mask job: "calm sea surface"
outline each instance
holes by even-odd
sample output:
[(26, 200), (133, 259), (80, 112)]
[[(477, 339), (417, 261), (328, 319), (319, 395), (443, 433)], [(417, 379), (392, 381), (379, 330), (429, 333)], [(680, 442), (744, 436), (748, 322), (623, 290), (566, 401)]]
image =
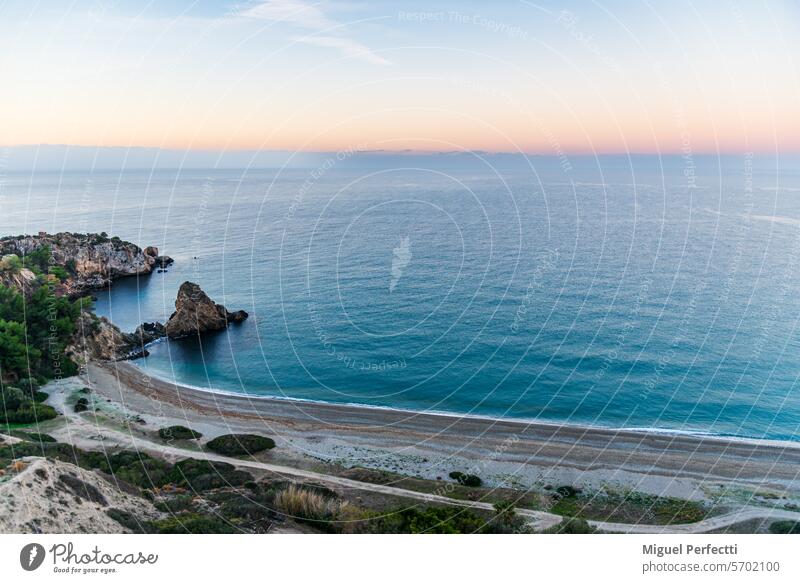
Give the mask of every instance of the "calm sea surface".
[(252, 314), (247, 323), (197, 341), (163, 342), (150, 347), (151, 356), (137, 363), (160, 377), (208, 389), (290, 398), (632, 428), (651, 428), (797, 440), (800, 436), (800, 174), (751, 171), (745, 159), (740, 166), (687, 178), (681, 168), (574, 172), (495, 172), (483, 166), (468, 170), (400, 169), (360, 171), (333, 168), (256, 171), (193, 170), (189, 171), (8, 174), (3, 179), (0, 220), (2, 234), (44, 231), (105, 231), (144, 246), (154, 244), (177, 261), (167, 273), (125, 280), (97, 295), (96, 310), (129, 331), (142, 321), (165, 320), (171, 313), (177, 289), (184, 280), (196, 281), (217, 301)]

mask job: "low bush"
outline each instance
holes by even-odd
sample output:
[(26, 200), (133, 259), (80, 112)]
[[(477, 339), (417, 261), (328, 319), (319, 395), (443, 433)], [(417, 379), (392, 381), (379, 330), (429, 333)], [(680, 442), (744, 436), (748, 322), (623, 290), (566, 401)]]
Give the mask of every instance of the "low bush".
[(585, 520), (576, 518), (565, 518), (562, 522), (546, 531), (547, 533), (556, 534), (591, 534), (597, 531)]
[(207, 516), (196, 514), (183, 514), (151, 522), (151, 525), (156, 532), (162, 534), (183, 534), (187, 533), (196, 534), (226, 534), (239, 532), (233, 525), (226, 521), (214, 516)]
[(26, 441), (44, 443), (56, 443), (56, 440), (51, 436), (46, 434), (33, 432), (19, 431), (12, 431), (9, 432), (12, 436), (17, 437)]
[(556, 488), (555, 492), (560, 496), (564, 498), (574, 497), (581, 493), (581, 489), (574, 487), (570, 485), (563, 485)]
[(781, 521), (776, 521), (771, 523), (769, 527), (769, 532), (775, 534), (800, 534), (800, 522), (789, 520), (783, 520)]
[(124, 451), (108, 456), (102, 452), (89, 452), (85, 454), (87, 464), (94, 469), (98, 469), (121, 480), (142, 488), (153, 488), (169, 483), (172, 466), (167, 462), (150, 456), (145, 453), (136, 451)]
[(159, 437), (167, 441), (178, 440), (190, 440), (202, 438), (202, 434), (187, 427), (177, 425), (159, 429), (158, 433)]
[(34, 391), (32, 395), (32, 400), (38, 403), (42, 403), (48, 399), (49, 398), (49, 394), (41, 391)]
[(114, 508), (106, 510), (106, 514), (121, 525), (134, 533), (141, 534), (150, 534), (156, 532), (151, 523), (147, 521), (141, 521), (129, 512)]
[(190, 510), (193, 506), (194, 495), (190, 494), (181, 494), (162, 498), (157, 500), (154, 505), (158, 510), (167, 513), (174, 514)]
[(252, 480), (252, 476), (247, 472), (237, 469), (230, 464), (189, 458), (178, 462), (172, 469), (167, 477), (169, 481), (180, 486), (186, 486), (196, 491), (204, 491), (217, 488), (235, 486), (240, 486)]
[(21, 424), (38, 423), (55, 418), (58, 414), (52, 407), (31, 401), (28, 401), (21, 404), (14, 410), (4, 409), (0, 408), (0, 422)]
[(483, 484), (481, 478), (475, 475), (470, 474), (466, 474), (458, 471), (454, 471), (449, 474), (450, 478), (457, 481), (461, 485), (472, 487), (479, 487)]
[(430, 507), (423, 510), (419, 510), (415, 508), (405, 508), (396, 512), (392, 512), (373, 517), (363, 523), (364, 532), (395, 534), (460, 534), (483, 533), (487, 534), (509, 532), (504, 528), (498, 525), (495, 519), (486, 518), (469, 509), (450, 507), (443, 508), (437, 507)]
[(87, 411), (89, 408), (89, 402), (87, 398), (81, 397), (76, 402), (74, 406), (74, 411), (77, 413)]
[(230, 456), (249, 455), (271, 449), (275, 447), (275, 442), (271, 439), (263, 436), (250, 434), (230, 434), (220, 436), (213, 439), (206, 443), (207, 448), (217, 453)]

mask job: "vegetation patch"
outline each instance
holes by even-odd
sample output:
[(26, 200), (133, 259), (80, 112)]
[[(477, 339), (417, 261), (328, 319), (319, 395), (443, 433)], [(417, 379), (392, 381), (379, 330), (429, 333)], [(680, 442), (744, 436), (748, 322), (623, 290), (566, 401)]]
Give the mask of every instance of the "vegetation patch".
[(800, 521), (783, 520), (781, 521), (776, 521), (771, 523), (769, 527), (769, 532), (775, 534), (800, 534)]
[(279, 491), (275, 496), (274, 502), (277, 509), (288, 516), (302, 521), (323, 522), (328, 522), (336, 516), (341, 508), (342, 504), (338, 499), (326, 496), (319, 492), (297, 484), (290, 484), (284, 489)]
[(8, 434), (26, 441), (44, 443), (55, 443), (56, 441), (53, 437), (47, 434), (34, 432), (15, 430), (10, 430)]
[(483, 484), (481, 478), (475, 475), (467, 474), (457, 471), (449, 473), (449, 477), (457, 482), (462, 485), (470, 487), (479, 487)]
[[(37, 277), (34, 288), (25, 299), (20, 292), (0, 285), (0, 369), (5, 379), (53, 378), (71, 376), (77, 373), (77, 367), (64, 353), (74, 335), (83, 300), (72, 301), (68, 298), (55, 296), (52, 283), (48, 276), (51, 262), (50, 248), (45, 246), (15, 260), (6, 260), (1, 267), (4, 271), (17, 272), (24, 267), (32, 270)], [(64, 273), (53, 273), (56, 279)]]
[(570, 517), (613, 522), (635, 522), (649, 524), (677, 524), (697, 522), (704, 519), (708, 511), (702, 503), (674, 498), (654, 496), (637, 492), (627, 492), (625, 493), (596, 493), (592, 495), (580, 494), (563, 497), (559, 494), (554, 495), (556, 501), (551, 508), (552, 512)]
[(150, 534), (156, 532), (150, 521), (141, 521), (129, 512), (114, 508), (111, 508), (105, 511), (107, 515), (127, 529), (134, 533), (141, 534)]
[(521, 533), (528, 532), (523, 521), (506, 508), (492, 516), (485, 516), (468, 509), (451, 507), (431, 507), (421, 510), (414, 508), (405, 508), (398, 511), (379, 515), (372, 515), (369, 519), (361, 521), (361, 532), (401, 534), (464, 534), (479, 533), (488, 534)]
[[(38, 423), (57, 417), (57, 412), (53, 408), (40, 402), (36, 396), (38, 392), (34, 390), (12, 386), (1, 386), (0, 391), (0, 424), (27, 424)], [(0, 338), (0, 354), (2, 351), (2, 338)], [(4, 370), (1, 365), (0, 370)]]
[(156, 532), (162, 534), (227, 534), (241, 532), (237, 529), (229, 522), (217, 516), (210, 516), (192, 513), (194, 514), (183, 514), (159, 520), (153, 521), (149, 526)]
[(219, 488), (240, 486), (252, 480), (252, 476), (247, 472), (237, 469), (229, 463), (194, 459), (189, 458), (178, 462), (167, 476), (169, 482), (188, 487), (196, 491), (204, 491)]
[(270, 438), (258, 435), (248, 434), (230, 434), (220, 436), (213, 439), (206, 443), (207, 448), (217, 453), (230, 456), (250, 455), (271, 449), (275, 447), (275, 442)]
[(176, 425), (160, 429), (159, 429), (158, 434), (160, 438), (168, 441), (179, 440), (190, 440), (202, 438), (202, 434), (189, 428), (182, 426)]
[(585, 520), (577, 518), (566, 518), (560, 523), (546, 530), (545, 533), (552, 534), (591, 534), (596, 532), (596, 529), (589, 525), (589, 523)]

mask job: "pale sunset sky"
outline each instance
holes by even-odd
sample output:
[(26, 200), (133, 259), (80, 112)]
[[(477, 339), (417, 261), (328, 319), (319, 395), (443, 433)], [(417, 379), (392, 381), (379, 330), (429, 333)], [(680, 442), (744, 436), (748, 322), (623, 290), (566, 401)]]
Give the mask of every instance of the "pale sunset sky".
[(0, 3), (0, 146), (56, 144), (207, 150), (283, 150), (328, 151), (352, 148), (435, 151), (472, 150), (537, 153), (676, 153), (688, 143), (694, 152), (799, 152), (800, 144), (800, 3), (778, 1), (576, 2), (343, 1), (279, 0), (245, 2), (172, 0), (147, 2), (121, 0), (33, 1), (12, 0)]

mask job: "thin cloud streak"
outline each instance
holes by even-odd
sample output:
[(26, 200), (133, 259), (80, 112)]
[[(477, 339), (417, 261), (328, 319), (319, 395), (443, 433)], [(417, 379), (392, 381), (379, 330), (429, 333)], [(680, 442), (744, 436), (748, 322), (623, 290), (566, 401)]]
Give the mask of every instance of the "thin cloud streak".
[(388, 60), (376, 54), (368, 47), (362, 43), (344, 34), (337, 34), (337, 31), (346, 31), (348, 27), (329, 18), (317, 4), (311, 4), (302, 0), (266, 0), (242, 12), (243, 17), (283, 23), (325, 35), (313, 35), (294, 37), (294, 41), (317, 47), (334, 49), (348, 57), (359, 59), (372, 64), (381, 65), (391, 64)]

